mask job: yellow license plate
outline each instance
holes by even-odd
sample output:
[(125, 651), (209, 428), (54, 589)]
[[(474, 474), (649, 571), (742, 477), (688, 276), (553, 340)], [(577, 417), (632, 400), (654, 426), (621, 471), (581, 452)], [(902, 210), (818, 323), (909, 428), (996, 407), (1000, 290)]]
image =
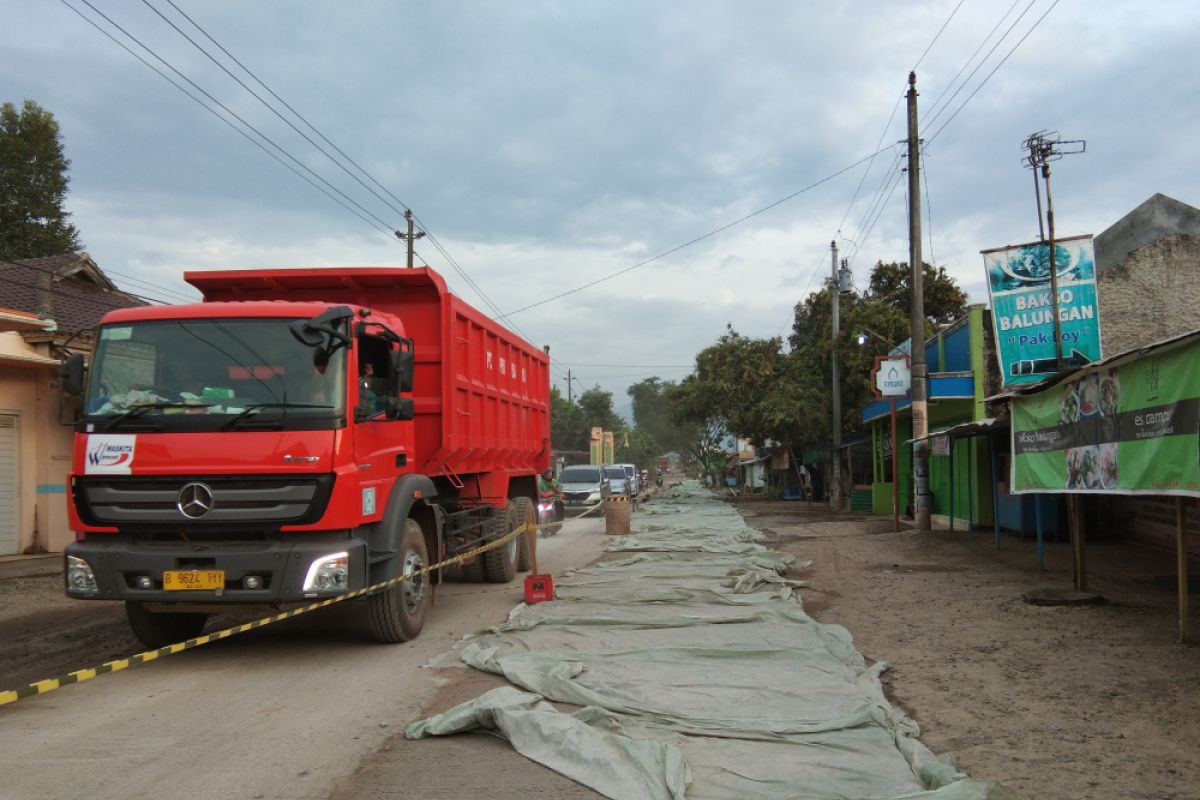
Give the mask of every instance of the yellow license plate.
[(164, 571), (163, 576), (163, 589), (169, 591), (192, 590), (207, 590), (224, 589), (224, 572), (220, 570), (181, 570), (177, 571)]

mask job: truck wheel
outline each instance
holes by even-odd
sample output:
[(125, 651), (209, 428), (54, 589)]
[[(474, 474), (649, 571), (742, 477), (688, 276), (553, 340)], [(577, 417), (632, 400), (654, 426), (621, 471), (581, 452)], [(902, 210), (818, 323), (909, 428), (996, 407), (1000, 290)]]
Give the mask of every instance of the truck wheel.
[[(493, 583), (507, 583), (513, 580), (516, 575), (520, 548), (519, 536), (498, 547), (483, 553), (483, 565), (487, 580)], [(523, 521), (517, 514), (515, 501), (509, 499), (503, 511), (494, 515), (490, 523), (491, 532), (490, 541), (500, 538), (516, 529)]]
[(193, 638), (199, 635), (203, 629), (209, 615), (205, 613), (187, 612), (162, 612), (156, 613), (148, 611), (141, 601), (126, 601), (125, 605), (127, 618), (130, 628), (138, 639), (149, 648), (156, 649)]
[[(382, 643), (397, 643), (409, 641), (420, 634), (429, 605), (431, 590), (431, 582), (429, 574), (423, 574), (395, 584), (382, 591), (369, 595), (367, 599), (371, 629), (375, 639)], [(422, 569), (428, 565), (427, 550), (423, 533), (418, 523), (410, 518), (405, 521), (404, 533), (398, 555), (400, 574), (409, 575)]]
[[(529, 526), (536, 524), (536, 511), (532, 500), (527, 497), (520, 497), (515, 500), (518, 519), (522, 520)], [(517, 567), (518, 571), (525, 572), (531, 568), (531, 557), (529, 545), (529, 539), (528, 535), (518, 536), (519, 548)]]

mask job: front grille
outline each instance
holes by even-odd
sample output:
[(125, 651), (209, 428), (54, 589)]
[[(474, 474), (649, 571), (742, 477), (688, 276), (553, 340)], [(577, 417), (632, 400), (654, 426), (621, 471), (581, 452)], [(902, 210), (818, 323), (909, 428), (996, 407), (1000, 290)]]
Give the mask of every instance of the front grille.
[(564, 499), (570, 501), (586, 501), (591, 493), (586, 491), (580, 492), (564, 492)]
[[(74, 493), (77, 509), (82, 519), (92, 524), (129, 526), (152, 525), (212, 525), (278, 523), (298, 524), (315, 521), (323, 514), (333, 482), (333, 475), (305, 477), (279, 476), (218, 476), (196, 475), (160, 477), (81, 477), (76, 480)], [(207, 511), (197, 515), (198, 507), (192, 508), (192, 517), (180, 511), (182, 490), (191, 484), (202, 484), (209, 492), (201, 491)]]

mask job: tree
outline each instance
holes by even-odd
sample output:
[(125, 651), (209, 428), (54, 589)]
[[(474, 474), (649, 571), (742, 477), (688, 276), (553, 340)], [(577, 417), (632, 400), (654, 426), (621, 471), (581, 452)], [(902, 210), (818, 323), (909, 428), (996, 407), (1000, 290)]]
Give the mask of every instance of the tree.
[(64, 156), (58, 125), (53, 115), (31, 100), (26, 100), (20, 112), (9, 102), (0, 107), (0, 258), (11, 260), (58, 255), (82, 249), (77, 230), (68, 220), (69, 214), (63, 209), (68, 183), (67, 171), (70, 163)]
[(586, 451), (588, 447), (588, 432), (581, 409), (574, 403), (563, 397), (558, 387), (554, 385), (551, 390), (550, 401), (551, 447), (556, 450), (567, 450)]
[(728, 433), (722, 410), (714, 396), (702, 386), (700, 377), (695, 374), (687, 377), (670, 389), (667, 396), (673, 420), (691, 433), (684, 451), (699, 463), (702, 470), (713, 478), (713, 485), (719, 485), (721, 468), (725, 462), (721, 445)]
[(597, 385), (585, 391), (580, 396), (578, 402), (585, 425), (585, 430), (589, 431), (593, 427), (601, 427), (606, 432), (610, 431), (619, 435), (624, 433), (627, 426), (620, 416), (616, 414), (613, 408), (613, 397), (611, 392), (606, 392)]
[(681, 425), (673, 419), (669, 398), (670, 393), (676, 386), (675, 382), (663, 381), (656, 377), (650, 377), (630, 386), (627, 391), (632, 401), (632, 411), (636, 430), (642, 432), (656, 444), (657, 451), (653, 455), (657, 456), (670, 451), (681, 451), (686, 448), (691, 438), (691, 433), (686, 427)]
[[(935, 324), (949, 323), (963, 316), (966, 311), (967, 297), (943, 267), (935, 267), (923, 262), (923, 280), (922, 284), (925, 317)], [(911, 270), (906, 262), (878, 262), (873, 269), (866, 298), (875, 299), (894, 306), (903, 312), (906, 318), (911, 317)]]

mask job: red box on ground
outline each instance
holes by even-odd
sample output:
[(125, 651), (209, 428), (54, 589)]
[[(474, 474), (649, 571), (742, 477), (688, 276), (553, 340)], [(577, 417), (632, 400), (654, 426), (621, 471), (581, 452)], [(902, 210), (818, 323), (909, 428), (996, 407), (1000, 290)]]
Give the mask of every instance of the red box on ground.
[(549, 574), (531, 574), (526, 576), (524, 585), (525, 595), (525, 603), (530, 604), (546, 601), (553, 600), (555, 589), (553, 576)]

